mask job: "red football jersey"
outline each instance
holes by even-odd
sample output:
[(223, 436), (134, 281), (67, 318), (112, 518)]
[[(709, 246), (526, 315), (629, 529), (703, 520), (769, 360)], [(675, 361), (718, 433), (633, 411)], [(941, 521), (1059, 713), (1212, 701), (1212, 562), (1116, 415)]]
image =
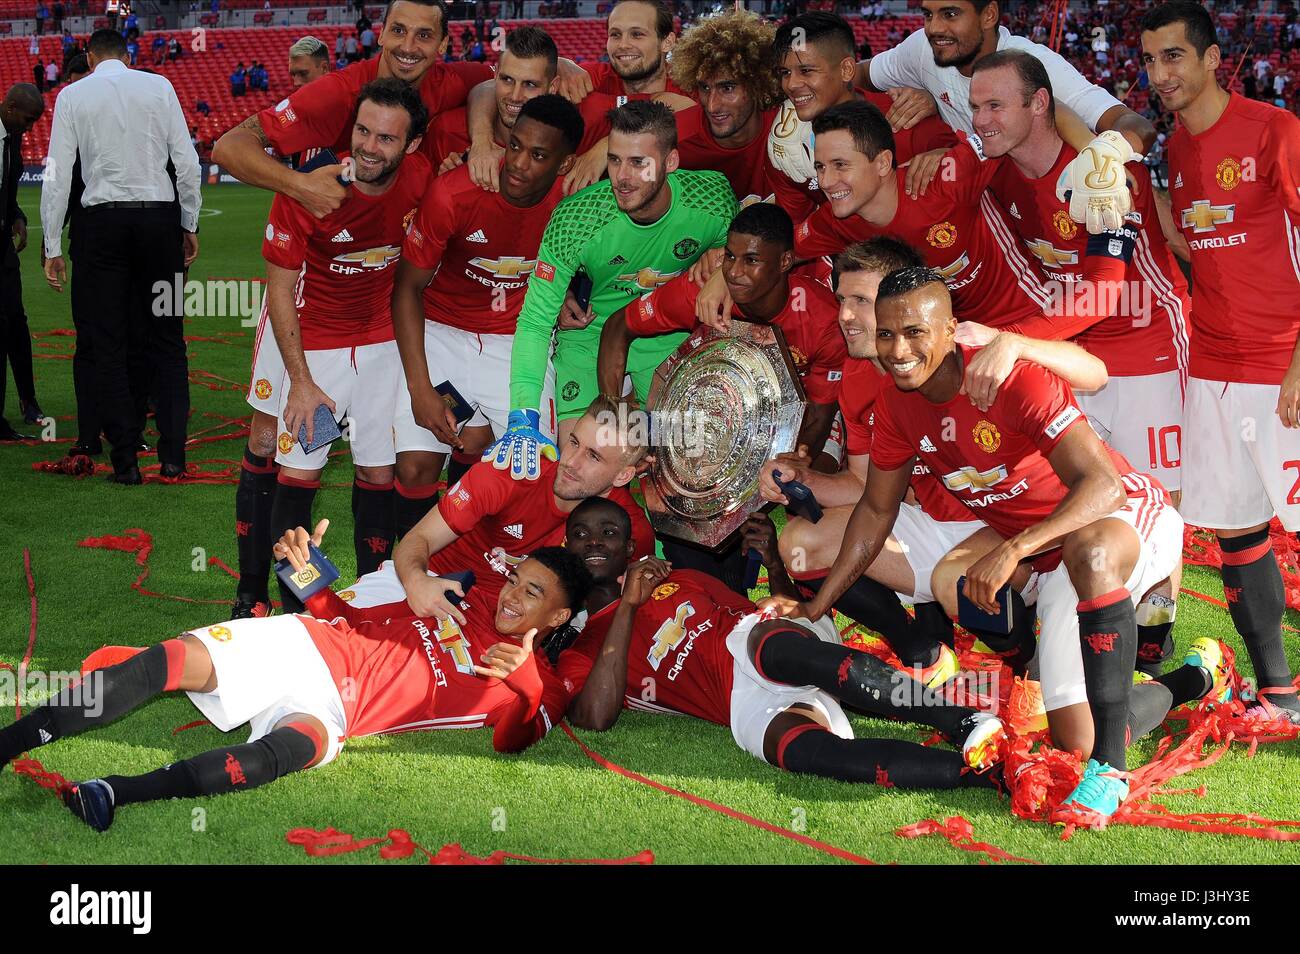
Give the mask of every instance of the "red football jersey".
[[(843, 366), (848, 354), (837, 322), (838, 304), (833, 294), (821, 284), (807, 277), (790, 275), (790, 296), (785, 308), (771, 323), (782, 330), (794, 364), (810, 402), (828, 405), (839, 398)], [(642, 336), (694, 329), (698, 324), (694, 310), (700, 289), (685, 273), (630, 303), (625, 313), (628, 327)], [(732, 316), (745, 321), (739, 309), (733, 306)]]
[[(431, 156), (436, 156), (435, 169), (449, 153), (464, 154), (470, 147), (466, 106), (443, 112), (432, 120), (429, 126), (427, 148)], [(651, 98), (649, 94), (637, 94), (630, 96), (617, 96), (592, 92), (577, 106), (584, 121), (584, 135), (577, 152), (580, 156), (609, 134), (608, 111), (630, 100)], [(507, 143), (497, 142), (497, 146), (505, 147)]]
[[(1050, 300), (1035, 263), (1021, 250), (990, 197), (985, 194), (986, 176), (936, 176), (923, 197), (910, 198), (905, 191), (905, 175), (896, 173), (897, 209), (892, 221), (882, 226), (872, 225), (856, 214), (838, 220), (826, 203), (795, 229), (796, 253), (801, 260), (837, 254), (853, 243), (884, 235), (896, 236), (916, 248), (929, 266), (941, 274), (952, 294), (954, 311), (958, 318), (997, 327), (1041, 317)], [(970, 147), (961, 143), (951, 151), (955, 162), (959, 151), (970, 153)]]
[[(261, 126), (271, 145), (282, 155), (290, 155), (312, 147), (329, 147), (337, 153), (350, 152), (352, 126), (357, 96), (361, 88), (378, 77), (379, 56), (327, 74), (299, 89), (275, 106), (264, 109), (258, 115)], [(419, 92), (431, 118), (446, 110), (465, 105), (470, 89), (493, 76), (493, 68), (486, 64), (468, 62), (438, 63), (433, 65), (420, 81)], [(420, 149), (438, 166), (443, 156), (434, 158), (431, 139), (426, 137)]]
[[(404, 615), (388, 618), (366, 618), (364, 612), (351, 619), (345, 604), (339, 604), (340, 616), (330, 620), (299, 616), (328, 666), (344, 702), (349, 737), (423, 730), (469, 728), (496, 725), (520, 696), (504, 681), (477, 675), (473, 667), (493, 644), (511, 640), (495, 631), (496, 598), (474, 592), (461, 605), (467, 621), (463, 627), (450, 618), (445, 623)], [(542, 655), (534, 654), (542, 688), (538, 715), (544, 731), (560, 719), (589, 674), (594, 653), (568, 648), (553, 667)]]
[[(498, 470), (489, 461), (473, 465), (457, 484), (445, 491), (437, 506), (447, 525), (459, 536), (455, 541), (430, 557), (429, 569), (437, 574), (472, 570), (476, 577), (473, 594), (495, 608), (497, 596), (510, 569), (536, 548), (563, 544), (568, 513), (560, 511), (554, 502), (553, 485), (558, 464), (543, 457), (538, 480), (515, 480), (507, 470)], [(637, 557), (653, 554), (655, 540), (645, 513), (625, 488), (616, 488), (606, 496), (630, 513)]]
[[(654, 590), (650, 599), (636, 612), (628, 652), (624, 707), (649, 712), (689, 715), (725, 726), (730, 725), (730, 701), (735, 663), (726, 645), (727, 637), (741, 619), (754, 610), (754, 604), (709, 575), (693, 570), (675, 570)], [(617, 603), (589, 619), (581, 641), (565, 651), (559, 659), (575, 651), (594, 655), (600, 651)]]
[[(871, 455), (873, 462), (885, 470), (898, 469), (919, 456), (952, 495), (1007, 540), (1042, 521), (1055, 510), (1068, 492), (1047, 459), (1069, 428), (1088, 425), (1067, 383), (1042, 367), (1019, 361), (987, 412), (979, 411), (963, 393), (942, 404), (933, 404), (917, 391), (902, 392), (889, 380), (876, 403)], [(1155, 479), (1136, 473), (1119, 452), (1107, 448), (1132, 497), (1165, 498), (1163, 489)], [(964, 363), (977, 350), (961, 346)]]
[(294, 297), (305, 351), (358, 346), (394, 340), (390, 309), (394, 266), (401, 254), (406, 231), (433, 175), (429, 163), (421, 154), (405, 156), (390, 186), (382, 195), (371, 197), (352, 187), (340, 209), (318, 220), (295, 201), (280, 194), (274, 195), (262, 248), (263, 259), (279, 267), (301, 271)]
[[(874, 420), (873, 411), (880, 392), (891, 379), (888, 374), (878, 369), (871, 360), (848, 357), (845, 362), (839, 402), (844, 422), (846, 451), (850, 456), (871, 456)], [(920, 506), (933, 519), (944, 522), (973, 520), (977, 517), (951, 497), (923, 462), (919, 460), (915, 463), (911, 486)]]
[(512, 206), (499, 192), (487, 192), (474, 184), (465, 165), (442, 176), (425, 193), (403, 247), (403, 255), (419, 269), (439, 269), (423, 293), (425, 318), (478, 334), (513, 334), (543, 233), (556, 205), (563, 197), (563, 179), (558, 177), (549, 194), (531, 208)]
[[(590, 74), (593, 85), (593, 92), (616, 96), (625, 96), (629, 95), (623, 80), (614, 70), (611, 64), (607, 62), (584, 62), (579, 65)], [(671, 76), (671, 72), (665, 67), (666, 92), (685, 96), (689, 95), (675, 84)]]
[[(1137, 241), (1123, 278), (1127, 290), (1115, 312), (1073, 339), (1105, 362), (1110, 374), (1123, 376), (1156, 374), (1187, 367), (1186, 316), (1191, 312), (1187, 285), (1161, 230), (1153, 189), (1148, 185), (1139, 188), (1128, 222), (1137, 230)], [(1066, 166), (1078, 155), (1077, 150), (1064, 142), (1056, 162), (1044, 176), (1030, 180), (1007, 156), (993, 161), (996, 169), (989, 186), (1026, 249), (1038, 259), (1046, 276), (1066, 288), (1084, 278), (1090, 240), (1087, 230), (1070, 219), (1068, 204), (1056, 198), (1056, 185)], [(1149, 170), (1137, 161), (1129, 165), (1138, 183), (1150, 183)]]
[(1204, 379), (1275, 385), (1282, 382), (1300, 331), (1300, 199), (1300, 119), (1288, 111), (1234, 94), (1217, 122), (1195, 137), (1180, 124), (1168, 142), (1171, 211), (1191, 249), (1193, 294), (1190, 375)]

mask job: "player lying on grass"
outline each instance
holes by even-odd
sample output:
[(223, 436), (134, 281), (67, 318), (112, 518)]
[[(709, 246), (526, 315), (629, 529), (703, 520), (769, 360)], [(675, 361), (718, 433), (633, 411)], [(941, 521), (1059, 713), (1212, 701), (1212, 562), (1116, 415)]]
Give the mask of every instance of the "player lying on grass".
[(1182, 522), (1160, 485), (1104, 445), (1086, 423), (1066, 383), (1035, 364), (1018, 363), (987, 408), (980, 409), (961, 393), (965, 367), (976, 350), (957, 344), (950, 293), (934, 270), (913, 267), (888, 274), (877, 291), (876, 314), (879, 358), (894, 380), (876, 402), (870, 468), (863, 494), (845, 529), (845, 541), (822, 589), (808, 606), (775, 600), (774, 606), (787, 615), (820, 619), (878, 554), (895, 521), (918, 459), (941, 479), (948, 491), (1001, 535), (1004, 541), (973, 564), (966, 572), (965, 594), (985, 612), (998, 612), (998, 594), (1024, 558), (1034, 558), (1042, 575), (1038, 605), (1042, 626), (1038, 649), (1044, 700), (1056, 745), (1090, 755), (1083, 780), (1058, 811), (1065, 821), (1102, 825), (1128, 795), (1124, 772), (1128, 713), (1137, 645), (1135, 602), (1170, 573), (1181, 554)]
[[(97, 831), (107, 830), (121, 805), (169, 798), (211, 795), (254, 788), (292, 772), (329, 763), (350, 737), (428, 729), (493, 726), (493, 747), (502, 752), (517, 752), (539, 740), (562, 715), (591, 664), (588, 655), (564, 654), (554, 663), (534, 652), (584, 601), (592, 581), (582, 562), (560, 547), (539, 548), (512, 569), (498, 599), (488, 604), (474, 591), (460, 604), (466, 622), (386, 615), (405, 606), (354, 611), (327, 589), (307, 601), (319, 618), (297, 615), (232, 620), (167, 640), (87, 677), (102, 680), (94, 712), (87, 709), (78, 690), (71, 688), (0, 731), (0, 766), (30, 749), (106, 725), (164, 692), (185, 691), (202, 714), (224, 733), (250, 723), (249, 741), (223, 746), (137, 777), (113, 775), (73, 785), (63, 796), (70, 810)], [(299, 570), (306, 564), (307, 531), (296, 527), (275, 548)], [(322, 521), (311, 541), (319, 543), (328, 521)]]
[[(884, 784), (905, 788), (1001, 787), (998, 745), (1003, 724), (992, 714), (951, 705), (873, 655), (842, 645), (831, 621), (761, 619), (752, 603), (708, 575), (692, 570), (677, 570), (653, 557), (628, 565), (634, 549), (626, 512), (605, 500), (584, 501), (571, 519), (566, 549), (582, 557), (598, 585), (624, 576), (621, 598), (588, 617), (582, 641), (568, 652), (596, 654), (587, 682), (571, 703), (568, 718), (575, 726), (598, 730), (610, 729), (624, 706), (644, 711), (685, 714), (730, 727), (737, 744), (755, 757), (784, 769), (847, 781)], [(855, 739), (840, 703), (869, 714), (923, 723), (941, 730), (961, 751), (947, 751), (893, 739)], [(747, 540), (772, 552), (776, 540), (748, 531)]]

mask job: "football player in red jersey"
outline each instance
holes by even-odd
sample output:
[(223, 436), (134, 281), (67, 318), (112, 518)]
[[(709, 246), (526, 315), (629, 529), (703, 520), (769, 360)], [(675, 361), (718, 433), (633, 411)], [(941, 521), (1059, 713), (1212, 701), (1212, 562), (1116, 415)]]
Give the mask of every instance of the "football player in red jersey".
[(566, 69), (562, 71), (560, 93), (578, 103), (591, 91), (613, 95), (651, 94), (662, 92), (682, 93), (670, 76), (669, 55), (677, 40), (673, 11), (669, 7), (654, 0), (617, 0), (606, 18), (607, 35), (605, 51), (609, 62), (591, 62), (580, 64), (580, 70)]
[[(808, 485), (825, 510), (816, 526), (802, 517), (788, 517), (780, 537), (780, 553), (795, 579), (812, 593), (818, 589), (838, 555), (852, 510), (862, 495), (868, 469), (874, 404), (889, 379), (876, 352), (875, 299), (880, 281), (891, 271), (923, 264), (915, 250), (894, 238), (878, 238), (851, 246), (837, 257), (832, 278), (839, 303), (838, 322), (848, 347), (840, 398), (848, 456), (846, 467), (830, 475), (810, 467), (806, 453), (781, 455), (763, 466), (759, 491), (768, 502), (789, 503), (772, 476)], [(952, 498), (923, 464), (917, 466), (907, 499), (881, 552), (861, 577), (836, 601), (835, 608), (885, 636), (904, 665), (921, 670), (916, 678), (928, 685), (939, 685), (957, 673), (957, 659), (948, 647), (956, 609), (932, 578), (940, 564), (958, 559), (970, 564), (1000, 540), (973, 512)], [(1001, 334), (967, 366), (964, 388), (974, 401), (986, 408), (1018, 359), (1031, 361), (1065, 377), (1073, 386), (1091, 386), (1105, 381), (1105, 365), (1074, 345)], [(1034, 650), (1034, 620), (1017, 591), (1012, 591), (1016, 628), (1011, 634), (978, 633), (987, 644), (1003, 654), (1020, 673)], [(915, 607), (915, 622), (904, 611), (899, 597)]]
[[(0, 732), (0, 767), (24, 751), (106, 725), (164, 692), (184, 691), (205, 717), (225, 733), (249, 723), (249, 741), (220, 747), (139, 776), (109, 776), (76, 784), (64, 793), (65, 804), (94, 830), (106, 831), (122, 805), (179, 797), (197, 797), (252, 789), (293, 772), (330, 763), (349, 738), (408, 731), (492, 726), (495, 751), (520, 752), (542, 737), (561, 717), (590, 668), (590, 654), (562, 654), (554, 661), (536, 650), (583, 605), (592, 580), (581, 561), (560, 547), (540, 548), (514, 568), (495, 602), (471, 593), (462, 604), (467, 621), (460, 625), (404, 615), (357, 614), (327, 588), (307, 600), (314, 614), (238, 620), (193, 629), (99, 671)], [(307, 532), (299, 527), (276, 546), (299, 569), (307, 556)], [(96, 687), (97, 704), (90, 707), (82, 696), (87, 685)], [(320, 544), (325, 520), (311, 541)]]
[(1170, 192), (1175, 217), (1190, 246), (1193, 284), (1189, 375), (1185, 405), (1183, 511), (1189, 523), (1215, 529), (1223, 555), (1222, 575), (1230, 614), (1248, 649), (1264, 710), (1300, 724), (1300, 708), (1280, 634), (1285, 592), (1269, 539), (1268, 524), (1275, 515), (1289, 532), (1300, 530), (1300, 318), (1295, 307), (1300, 288), (1300, 121), (1293, 113), (1225, 91), (1215, 75), (1222, 59), (1210, 14), (1197, 3), (1171, 2), (1151, 9), (1142, 20), (1143, 59), (1154, 90), (1181, 121), (1168, 144)]
[(276, 420), (275, 468), (252, 447), (247, 448), (235, 501), (241, 576), (232, 618), (265, 612), (271, 541), (287, 528), (307, 524), (330, 445), (308, 450), (298, 440), (302, 428), (311, 447), (319, 408), (326, 407), (333, 419), (350, 418), (350, 447), (356, 472), (353, 492), (354, 538), (358, 571), (368, 573), (385, 559), (392, 546), (393, 417), (400, 380), (398, 355), (389, 308), (395, 262), (399, 256), (407, 225), (432, 177), (430, 165), (417, 150), (428, 113), (411, 87), (391, 79), (377, 81), (362, 89), (356, 109), (350, 158), (356, 173), (346, 202), (335, 212), (319, 220), (292, 199), (277, 194), (271, 208), (262, 249), (268, 272), (265, 309), (255, 343), (249, 401), (257, 413)]
[(878, 353), (892, 380), (876, 402), (869, 471), (863, 494), (845, 529), (847, 541), (821, 590), (808, 606), (773, 601), (783, 613), (819, 619), (878, 554), (896, 518), (918, 458), (942, 481), (949, 493), (978, 514), (1005, 539), (966, 570), (965, 596), (987, 613), (1000, 610), (997, 595), (1024, 559), (1034, 558), (1041, 575), (1037, 610), (1042, 623), (1038, 654), (1045, 706), (1055, 744), (1090, 755), (1081, 783), (1060, 807), (1060, 818), (1084, 824), (1103, 824), (1129, 794), (1124, 771), (1132, 677), (1137, 651), (1136, 601), (1171, 572), (1181, 553), (1182, 521), (1161, 487), (1096, 438), (1062, 379), (1032, 364), (1018, 363), (986, 410), (978, 408), (960, 391), (973, 350), (957, 344), (950, 296), (938, 274), (924, 267), (890, 273), (879, 285), (876, 302)]
[(390, 0), (384, 12), (378, 56), (329, 74), (293, 93), (274, 107), (259, 112), (224, 134), (213, 147), (213, 160), (242, 181), (293, 198), (318, 219), (336, 210), (348, 194), (337, 178), (343, 170), (336, 164), (304, 174), (294, 172), (266, 151), (269, 146), (282, 155), (291, 155), (313, 147), (347, 151), (353, 104), (360, 89), (374, 79), (393, 78), (417, 88), (430, 117), (464, 104), (470, 88), (493, 78), (490, 65), (479, 63), (443, 63), (441, 59), (447, 43), (448, 10), (443, 0)]
[[(594, 654), (589, 676), (569, 707), (568, 718), (575, 726), (603, 731), (615, 724), (622, 708), (692, 716), (731, 728), (736, 743), (755, 757), (786, 770), (853, 782), (915, 788), (999, 787), (998, 742), (1004, 730), (994, 715), (949, 704), (868, 653), (844, 646), (830, 621), (760, 620), (752, 603), (707, 575), (649, 558), (629, 565), (629, 533), (624, 514), (606, 501), (588, 501), (573, 516), (566, 548), (582, 557), (598, 582), (624, 578), (621, 597), (586, 618), (582, 639), (565, 653)], [(961, 750), (961, 754), (897, 740), (855, 739), (840, 702), (873, 714), (919, 722), (938, 728)]]
[[(584, 125), (577, 107), (558, 95), (546, 94), (528, 100), (510, 126), (500, 193), (481, 190), (471, 181), (467, 167), (439, 177), (426, 193), (406, 239), (393, 287), (393, 321), (406, 379), (406, 390), (398, 395), (394, 431), (397, 453), (397, 533), (404, 536), (435, 503), (435, 487), (447, 454), (454, 453), (447, 483), (454, 484), (492, 441), (505, 432), (509, 408), (509, 368), (514, 331), (542, 234), (562, 193), (558, 180), (571, 168)], [(454, 415), (434, 386), (447, 380), (467, 403), (472, 416), (459, 433)]]
[[(1125, 230), (1090, 234), (1071, 220), (1068, 200), (1058, 197), (1058, 182), (1078, 152), (1062, 140), (1053, 121), (1055, 102), (1044, 63), (1026, 51), (1007, 49), (979, 59), (970, 86), (974, 127), (989, 168), (979, 168), (975, 152), (961, 153), (976, 169), (960, 168), (954, 173), (983, 176), (1024, 246), (1040, 260), (1053, 294), (1053, 316), (1017, 323), (1016, 331), (1035, 337), (1072, 338), (1106, 363), (1110, 379), (1100, 390), (1075, 394), (1094, 429), (1105, 441), (1159, 480), (1179, 504), (1183, 385), (1187, 362), (1186, 315), (1191, 311), (1187, 285), (1161, 230), (1153, 189), (1148, 185), (1133, 188), (1134, 209), (1124, 218)], [(1172, 634), (1181, 569), (1176, 569), (1169, 584), (1150, 594), (1139, 607), (1139, 669), (1154, 677), (1173, 650)], [(1145, 166), (1135, 162), (1130, 170), (1137, 184), (1149, 179)]]
[[(780, 328), (809, 402), (797, 440), (815, 456), (821, 452), (837, 410), (845, 352), (843, 339), (835, 322), (836, 304), (828, 289), (810, 278), (789, 275), (793, 260), (793, 224), (784, 209), (768, 203), (756, 203), (740, 211), (730, 225), (721, 269), (734, 305), (733, 316), (748, 322)], [(597, 370), (602, 394), (613, 398), (621, 393), (629, 347), (636, 338), (697, 328), (695, 302), (700, 288), (684, 273), (612, 314), (602, 330)]]

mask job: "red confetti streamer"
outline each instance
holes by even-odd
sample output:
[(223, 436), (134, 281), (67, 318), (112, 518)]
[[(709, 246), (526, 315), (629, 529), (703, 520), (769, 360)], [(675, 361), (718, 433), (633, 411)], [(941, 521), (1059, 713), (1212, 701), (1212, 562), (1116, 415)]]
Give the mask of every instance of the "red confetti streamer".
[(965, 851), (985, 854), (997, 861), (1011, 861), (1029, 864), (1042, 864), (1035, 860), (1012, 855), (993, 845), (975, 840), (973, 826), (968, 820), (961, 816), (954, 816), (940, 821), (928, 819), (898, 829), (895, 834), (900, 837), (908, 839), (937, 834), (943, 837), (954, 847)]
[(353, 835), (330, 828), (320, 831), (309, 828), (297, 828), (286, 833), (285, 840), (290, 844), (302, 846), (306, 854), (312, 857), (328, 857), (356, 852), (379, 845), (380, 856), (385, 859), (400, 859), (413, 856), (417, 851), (425, 855), (430, 865), (502, 865), (508, 860), (540, 864), (627, 865), (646, 865), (654, 863), (654, 855), (649, 849), (624, 858), (542, 858), (497, 850), (486, 856), (477, 856), (466, 852), (459, 843), (445, 844), (435, 854), (416, 843), (405, 829), (391, 829), (387, 836), (357, 839)]

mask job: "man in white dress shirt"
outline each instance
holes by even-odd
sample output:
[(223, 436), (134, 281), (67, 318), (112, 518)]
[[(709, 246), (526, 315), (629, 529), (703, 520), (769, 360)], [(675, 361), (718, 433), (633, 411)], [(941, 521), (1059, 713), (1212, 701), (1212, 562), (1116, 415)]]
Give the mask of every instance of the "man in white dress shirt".
[[(114, 483), (135, 484), (142, 482), (136, 460), (142, 424), (131, 392), (129, 367), (151, 372), (162, 477), (176, 478), (184, 475), (184, 449), (189, 398), (182, 315), (155, 314), (155, 297), (172, 302), (172, 292), (156, 297), (153, 286), (162, 281), (170, 290), (198, 254), (197, 222), (200, 206), (200, 166), (179, 101), (170, 83), (164, 77), (128, 68), (125, 39), (113, 30), (98, 30), (90, 38), (88, 54), (91, 75), (61, 91), (56, 100), (41, 202), (42, 222), (64, 222), (75, 162), (79, 154), (85, 186), (79, 227), (78, 282), (83, 284), (96, 309), (88, 324), (95, 361), (95, 388), (104, 432), (110, 441)], [(60, 229), (44, 231), (45, 276), (52, 288), (61, 292), (67, 272)]]

